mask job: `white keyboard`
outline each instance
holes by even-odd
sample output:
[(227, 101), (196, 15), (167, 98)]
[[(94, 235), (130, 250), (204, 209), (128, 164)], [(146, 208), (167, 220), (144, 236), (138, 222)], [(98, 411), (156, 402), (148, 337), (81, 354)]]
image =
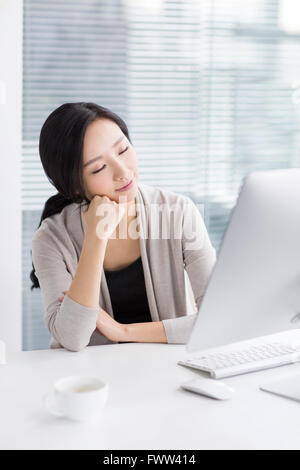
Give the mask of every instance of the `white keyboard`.
[(178, 364), (204, 371), (209, 372), (212, 377), (216, 379), (227, 377), (279, 366), (289, 364), (300, 361), (300, 349), (300, 345), (293, 345), (280, 342), (258, 344), (235, 350), (205, 354), (200, 355), (183, 361), (179, 361)]

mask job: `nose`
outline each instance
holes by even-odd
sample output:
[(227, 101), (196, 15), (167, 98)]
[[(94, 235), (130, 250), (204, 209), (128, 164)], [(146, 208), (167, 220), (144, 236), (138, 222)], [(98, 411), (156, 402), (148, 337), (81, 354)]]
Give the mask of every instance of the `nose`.
[(128, 181), (131, 177), (132, 172), (127, 168), (125, 164), (120, 161), (117, 161), (116, 164), (114, 173), (115, 177), (114, 179), (118, 181)]

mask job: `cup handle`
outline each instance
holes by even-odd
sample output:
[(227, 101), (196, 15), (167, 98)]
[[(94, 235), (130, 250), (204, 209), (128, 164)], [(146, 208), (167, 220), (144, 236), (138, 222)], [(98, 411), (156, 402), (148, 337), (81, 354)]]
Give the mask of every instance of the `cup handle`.
[(48, 393), (50, 394), (44, 395), (43, 400), (44, 404), (46, 408), (51, 414), (55, 416), (60, 417), (65, 416), (59, 411), (58, 410), (56, 406), (55, 399), (55, 398), (53, 393)]

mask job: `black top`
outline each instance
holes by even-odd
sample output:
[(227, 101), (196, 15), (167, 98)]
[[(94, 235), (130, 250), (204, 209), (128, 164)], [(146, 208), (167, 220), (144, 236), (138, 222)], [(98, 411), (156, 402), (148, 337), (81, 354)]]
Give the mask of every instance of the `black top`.
[(138, 259), (128, 266), (122, 269), (114, 271), (104, 270), (111, 299), (112, 307), (115, 320), (121, 323), (125, 324), (143, 322), (148, 322), (152, 321), (146, 292), (143, 267), (141, 257), (138, 258)]

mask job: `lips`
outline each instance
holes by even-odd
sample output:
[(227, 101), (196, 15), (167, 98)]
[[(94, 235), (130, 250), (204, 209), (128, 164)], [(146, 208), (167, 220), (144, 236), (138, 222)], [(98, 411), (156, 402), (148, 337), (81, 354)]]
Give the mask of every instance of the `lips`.
[(126, 185), (122, 187), (117, 189), (117, 191), (119, 191), (125, 189), (131, 185), (133, 180), (134, 179), (130, 180), (130, 182)]

